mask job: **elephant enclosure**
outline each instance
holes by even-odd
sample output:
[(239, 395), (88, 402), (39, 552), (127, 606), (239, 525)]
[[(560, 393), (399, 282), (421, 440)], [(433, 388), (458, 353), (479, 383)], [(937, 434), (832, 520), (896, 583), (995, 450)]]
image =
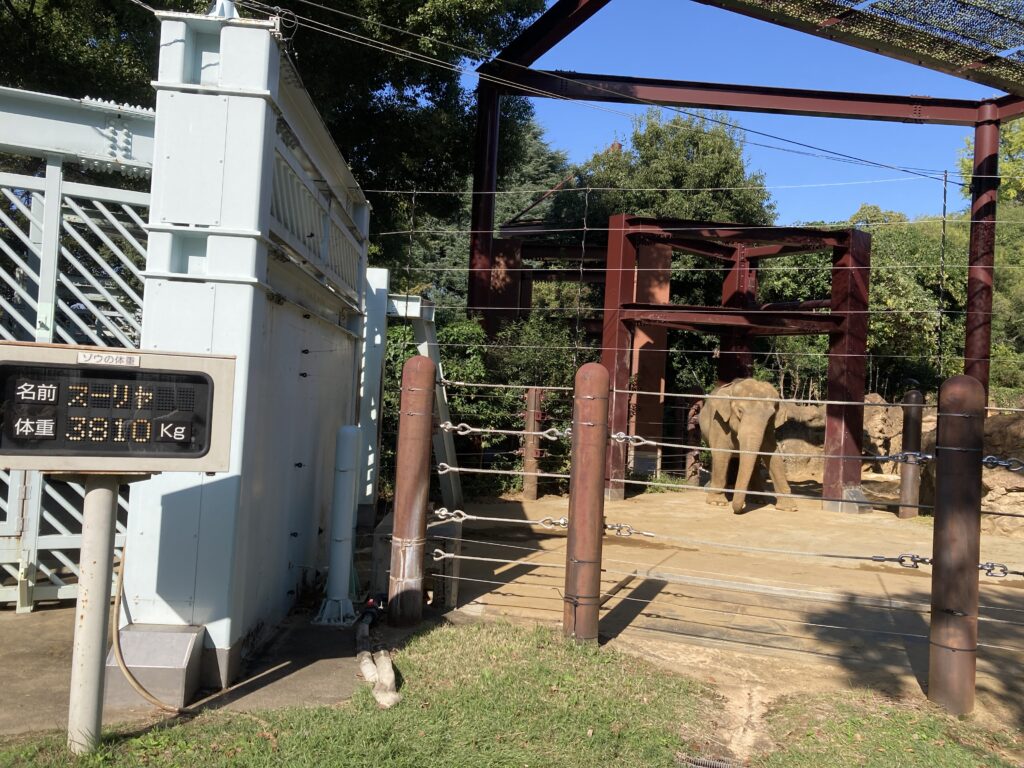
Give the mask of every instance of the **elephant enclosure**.
[[(755, 687), (770, 698), (786, 692), (840, 689), (851, 684), (880, 688), (896, 695), (920, 696), (927, 677), (930, 569), (869, 560), (874, 555), (929, 554), (932, 546), (931, 517), (899, 520), (891, 513), (873, 510), (860, 515), (823, 514), (818, 503), (800, 500), (796, 511), (786, 512), (756, 501), (745, 515), (706, 504), (702, 492), (645, 493), (604, 505), (607, 523), (633, 526), (633, 536), (606, 535), (603, 548), (601, 638), (680, 670), (713, 681), (727, 689), (731, 685)], [(562, 621), (565, 533), (512, 524), (466, 521), (461, 553), (485, 559), (461, 561), (459, 612), (493, 617), (506, 616), (555, 624)], [(979, 711), (1020, 728), (1024, 721), (1019, 670), (1024, 660), (1024, 583), (1018, 578), (988, 578), (982, 573), (978, 689)], [(517, 520), (557, 519), (566, 513), (565, 498), (548, 496), (534, 502), (511, 498), (466, 506), (469, 515)], [(982, 559), (1020, 565), (1021, 539), (989, 529), (982, 534)], [(895, 485), (892, 476), (864, 472), (867, 492), (887, 496)], [(815, 481), (796, 480), (794, 492), (811, 491)]]

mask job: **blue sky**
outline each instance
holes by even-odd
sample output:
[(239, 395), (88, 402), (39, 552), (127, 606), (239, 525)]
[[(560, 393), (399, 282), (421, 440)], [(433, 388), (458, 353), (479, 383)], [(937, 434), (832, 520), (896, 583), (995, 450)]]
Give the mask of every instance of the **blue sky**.
[[(728, 83), (970, 98), (997, 95), (996, 90), (861, 50), (685, 0), (614, 0), (534, 65), (540, 68)], [(772, 189), (780, 224), (848, 218), (864, 201), (916, 216), (941, 212), (943, 184), (884, 169), (864, 167), (756, 147), (747, 147), (748, 167), (765, 172), (769, 187), (826, 184), (835, 186)], [(743, 113), (730, 116), (744, 127), (894, 165), (956, 171), (956, 158), (972, 128)], [(568, 151), (571, 161), (581, 161), (630, 132), (629, 118), (565, 101), (534, 99), (537, 117), (553, 147)], [(949, 185), (950, 209), (957, 210), (966, 206), (958, 187)], [(643, 113), (645, 106), (607, 105), (620, 112)], [(774, 143), (753, 135), (751, 141)]]

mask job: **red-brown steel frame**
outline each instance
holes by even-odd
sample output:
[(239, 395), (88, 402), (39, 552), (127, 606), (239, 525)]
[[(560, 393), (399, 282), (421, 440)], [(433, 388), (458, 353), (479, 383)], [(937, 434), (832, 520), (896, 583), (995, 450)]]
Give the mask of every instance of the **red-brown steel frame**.
[[(842, 501), (860, 487), (863, 408), (867, 339), (871, 235), (855, 229), (829, 230), (806, 228), (750, 228), (665, 219), (654, 219), (621, 214), (610, 217), (601, 362), (609, 369), (612, 385), (609, 407), (611, 433), (628, 433), (634, 333), (639, 325), (654, 325), (716, 333), (720, 335), (719, 381), (727, 382), (750, 373), (751, 340), (756, 336), (828, 334), (829, 353), (823, 498)], [(669, 244), (673, 249), (701, 255), (730, 264), (723, 286), (721, 307), (636, 303), (638, 253), (649, 243)], [(757, 262), (795, 252), (832, 251), (832, 287), (828, 303), (819, 300), (783, 305), (760, 305), (757, 296)], [(607, 494), (612, 498), (623, 497), (627, 454), (626, 443), (614, 442), (609, 445), (606, 467)], [(828, 314), (815, 310), (828, 306)]]
[[(492, 301), (492, 272), (495, 266), (494, 239), (494, 193), (497, 188), (497, 156), (500, 104), (502, 94), (653, 104), (933, 124), (974, 125), (976, 130), (966, 323), (965, 372), (988, 386), (993, 263), (998, 181), (998, 139), (1000, 123), (1024, 116), (1024, 97), (1018, 94), (979, 101), (701, 83), (589, 74), (545, 72), (529, 68), (536, 60), (602, 8), (611, 0), (559, 0), (492, 61), (481, 65), (480, 72), (498, 79), (482, 78), (478, 87), (477, 138), (471, 225), (471, 256), (468, 304), (471, 312), (483, 314), (486, 327), (496, 328), (495, 318), (488, 317)], [(733, 11), (758, 15), (740, 1), (726, 3), (714, 1)], [(790, 21), (772, 18), (776, 22), (818, 34)], [(916, 60), (924, 66), (942, 71), (939, 62)], [(902, 53), (894, 48), (879, 52), (900, 58)], [(972, 73), (951, 73), (964, 77)]]

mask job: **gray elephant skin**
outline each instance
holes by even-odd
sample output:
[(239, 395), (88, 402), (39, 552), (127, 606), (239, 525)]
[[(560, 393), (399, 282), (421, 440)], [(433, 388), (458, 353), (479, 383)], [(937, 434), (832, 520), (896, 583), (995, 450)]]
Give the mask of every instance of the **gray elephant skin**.
[[(738, 466), (731, 507), (737, 515), (744, 510), (747, 493), (758, 464), (766, 465), (775, 493), (790, 494), (783, 458), (775, 453), (777, 447), (775, 431), (787, 418), (785, 405), (778, 402), (779, 394), (771, 384), (753, 379), (738, 379), (712, 390), (699, 415), (700, 429), (712, 452), (711, 488), (721, 489), (726, 487), (730, 460), (738, 459)], [(724, 506), (729, 502), (721, 491), (710, 491), (707, 497), (707, 503)], [(776, 507), (789, 510), (797, 509), (793, 499), (784, 497), (778, 499)], [(744, 397), (756, 398), (751, 400), (733, 399)]]

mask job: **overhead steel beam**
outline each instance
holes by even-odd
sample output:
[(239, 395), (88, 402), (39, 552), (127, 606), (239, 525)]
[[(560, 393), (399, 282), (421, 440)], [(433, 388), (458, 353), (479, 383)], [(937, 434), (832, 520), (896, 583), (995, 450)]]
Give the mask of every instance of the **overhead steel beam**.
[[(621, 103), (637, 103), (782, 114), (952, 125), (974, 125), (978, 119), (979, 102), (961, 99), (840, 92), (708, 83), (582, 73), (535, 70), (505, 66), (495, 70), (508, 84), (501, 86), (507, 94), (534, 96), (550, 94), (552, 98)], [(1024, 109), (1016, 102), (1008, 104), (1007, 109)]]
[(846, 229), (833, 230), (801, 227), (765, 227), (723, 224), (677, 219), (636, 216), (624, 216), (624, 232), (629, 236), (640, 235), (667, 236), (671, 239), (688, 240), (692, 238), (703, 238), (714, 241), (733, 243), (769, 243), (781, 245), (792, 245), (817, 249), (829, 248), (846, 245), (850, 239), (852, 230)]
[[(849, 8), (833, 0), (821, 0), (815, 3), (785, 3), (748, 0), (694, 0), (702, 4), (720, 8), (798, 31), (839, 42), (957, 77), (991, 86), (1006, 92), (1024, 96), (1024, 87), (1021, 80), (1004, 75), (1008, 68), (1020, 68), (1019, 64), (1002, 57), (991, 66), (956, 66), (953, 61), (977, 62), (979, 49), (956, 43), (916, 28), (910, 30), (920, 43), (901, 45), (888, 38), (884, 29), (876, 36), (870, 38), (852, 32), (848, 27), (850, 22), (867, 14)], [(787, 7), (806, 11), (811, 7), (816, 18), (803, 18), (787, 11)], [(869, 20), (874, 28), (887, 23), (883, 17), (871, 16)], [(842, 14), (844, 23), (836, 23)]]
[[(529, 66), (586, 21), (607, 4), (610, 0), (559, 0), (496, 56), (496, 60), (513, 64)], [(492, 61), (482, 65), (481, 70), (492, 67)]]
[(154, 110), (91, 99), (74, 99), (0, 86), (0, 112), (4, 117), (0, 124), (0, 150), (18, 154), (46, 158), (55, 156), (91, 169), (106, 171), (116, 171), (129, 176), (148, 176), (152, 168), (155, 115)]
[[(1012, 120), (1020, 118), (1024, 113), (1024, 97), (1013, 95), (1009, 95), (1000, 98), (995, 101), (996, 106), (998, 109), (1000, 122), (1005, 123)], [(979, 122), (984, 122), (984, 119), (979, 119)]]

